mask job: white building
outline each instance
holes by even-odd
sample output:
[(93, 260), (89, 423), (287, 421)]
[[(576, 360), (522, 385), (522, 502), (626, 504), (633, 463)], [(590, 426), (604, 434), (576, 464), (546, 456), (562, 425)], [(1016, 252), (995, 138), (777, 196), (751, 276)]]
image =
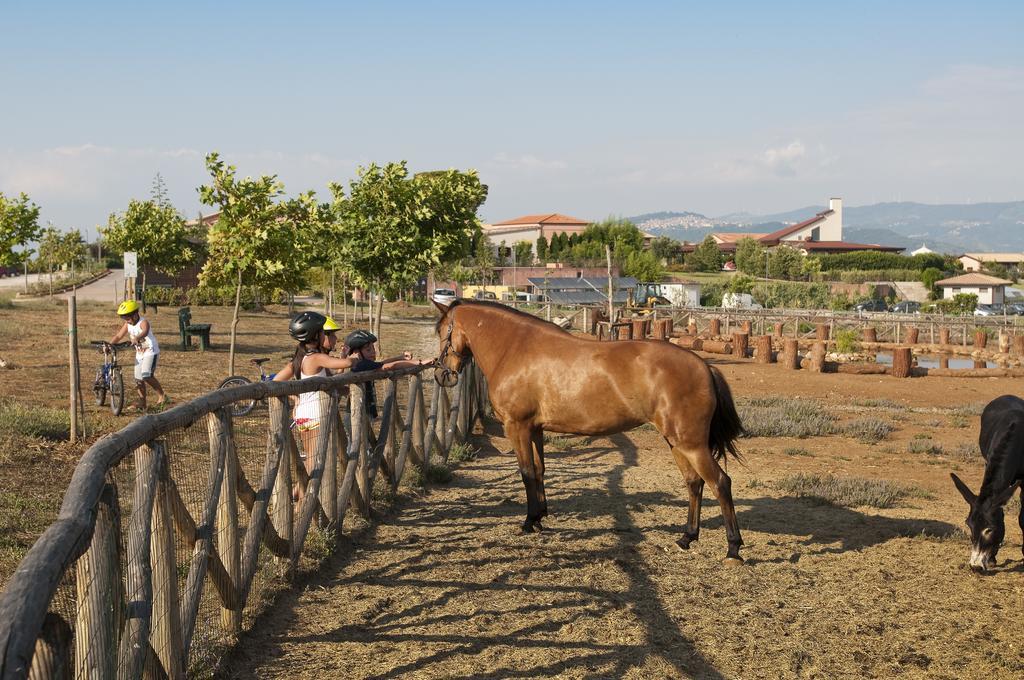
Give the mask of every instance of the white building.
[(958, 294), (977, 294), (979, 304), (1004, 304), (1006, 286), (1012, 283), (1009, 281), (979, 273), (971, 273), (937, 281), (935, 285), (942, 289), (942, 299), (951, 299)]
[(912, 256), (928, 254), (932, 254), (935, 252), (930, 249), (923, 243), (922, 246), (915, 250), (910, 253)]
[(536, 256), (536, 240), (542, 235), (549, 243), (553, 235), (562, 234), (582, 234), (591, 222), (560, 214), (549, 214), (527, 215), (493, 224), (486, 224), (482, 226), (483, 234), (498, 248), (503, 243), (506, 248), (514, 248), (515, 244), (524, 241), (530, 243)]

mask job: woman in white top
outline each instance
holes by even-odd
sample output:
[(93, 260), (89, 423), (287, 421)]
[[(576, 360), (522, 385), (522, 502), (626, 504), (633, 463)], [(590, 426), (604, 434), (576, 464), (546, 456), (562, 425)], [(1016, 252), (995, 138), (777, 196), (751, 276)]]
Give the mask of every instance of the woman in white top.
[(118, 307), (117, 314), (125, 322), (109, 342), (115, 344), (127, 336), (136, 349), (136, 360), (134, 375), (139, 397), (134, 408), (139, 411), (145, 411), (147, 398), (146, 385), (151, 386), (159, 398), (155, 406), (163, 406), (170, 402), (155, 375), (159, 351), (159, 346), (148, 321), (139, 314), (139, 304), (133, 300), (126, 300)]

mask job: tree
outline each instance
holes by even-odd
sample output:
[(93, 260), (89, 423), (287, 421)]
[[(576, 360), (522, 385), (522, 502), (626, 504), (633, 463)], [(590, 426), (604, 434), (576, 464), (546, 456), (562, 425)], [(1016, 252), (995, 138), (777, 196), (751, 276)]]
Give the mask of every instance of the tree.
[(536, 252), (537, 260), (542, 263), (546, 261), (548, 254), (548, 243), (545, 237), (542, 235), (536, 239)]
[(640, 250), (630, 249), (622, 266), (623, 275), (633, 277), (642, 282), (657, 282), (664, 278), (665, 270), (660, 261), (652, 252)]
[(673, 239), (665, 236), (660, 236), (653, 239), (651, 243), (651, 251), (655, 258), (666, 263), (670, 263), (677, 254), (679, 249), (679, 243)]
[(800, 252), (793, 248), (785, 245), (780, 245), (770, 251), (768, 258), (769, 262), (768, 270), (770, 278), (789, 280), (799, 279), (802, 273), (803, 257)]
[(215, 151), (206, 156), (206, 167), (211, 176), (212, 183), (198, 188), (202, 203), (219, 208), (220, 216), (208, 233), (209, 256), (200, 275), (201, 285), (235, 285), (235, 301), (231, 329), (228, 373), (234, 374), (235, 345), (242, 285), (252, 285), (265, 289), (281, 288), (291, 291), (297, 288), (305, 272), (317, 240), (305, 238), (321, 216), (311, 191), (285, 203), (277, 200), (283, 194), (284, 186), (274, 175), (240, 179), (236, 179), (236, 168), (225, 164)]
[(938, 293), (935, 288), (935, 283), (943, 278), (944, 274), (942, 270), (934, 267), (930, 267), (921, 271), (921, 281), (928, 290), (930, 300), (931, 299), (935, 299)]
[[(39, 238), (41, 230), (38, 220), (40, 209), (23, 193), (16, 199), (7, 197), (0, 191), (0, 266), (7, 266), (21, 264), (29, 259), (33, 251), (27, 247), (29, 243)], [(22, 248), (16, 253), (15, 248)]]
[[(345, 237), (340, 245), (345, 258), (358, 283), (370, 289), (392, 294), (411, 284), (422, 272), (461, 258), (468, 254), (472, 237), (481, 227), (476, 211), (486, 198), (488, 188), (481, 183), (475, 171), (464, 172), (453, 170), (418, 174), (410, 178), (405, 161), (379, 166), (375, 164), (359, 168), (357, 178), (349, 183), (349, 196), (345, 197), (343, 187), (336, 183), (331, 184), (334, 214), (341, 224)], [(379, 322), (383, 299), (379, 299), (374, 331), (379, 336)]]
[(519, 266), (527, 266), (531, 265), (533, 260), (532, 249), (532, 244), (527, 241), (520, 241), (515, 243), (514, 247), (515, 259), (515, 263)]
[(157, 174), (150, 201), (131, 200), (124, 214), (110, 214), (107, 228), (100, 231), (109, 249), (118, 252), (135, 251), (139, 261), (161, 272), (172, 275), (177, 273), (196, 260), (198, 248), (189, 241), (190, 231), (184, 218), (167, 200), (161, 177)]
[(735, 263), (738, 270), (743, 273), (754, 276), (762, 276), (766, 274), (766, 250), (760, 242), (750, 237), (744, 237), (737, 241), (735, 257)]
[(481, 235), (477, 242), (473, 260), (477, 281), (483, 284), (485, 288), (490, 283), (490, 279), (495, 266), (495, 247), (488, 237)]
[(720, 271), (724, 263), (724, 257), (719, 248), (717, 243), (711, 235), (708, 235), (696, 248), (687, 259), (688, 264), (697, 271), (711, 272)]

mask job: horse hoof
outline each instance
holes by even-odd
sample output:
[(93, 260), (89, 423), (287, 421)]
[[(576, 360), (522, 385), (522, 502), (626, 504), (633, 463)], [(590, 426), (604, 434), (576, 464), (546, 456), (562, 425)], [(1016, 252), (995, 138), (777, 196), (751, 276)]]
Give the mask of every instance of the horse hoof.
[(730, 556), (723, 559), (723, 566), (734, 567), (743, 566), (744, 562), (742, 558), (738, 556)]
[(543, 528), (539, 520), (528, 520), (523, 523), (522, 528), (522, 533), (527, 534), (536, 532), (538, 533), (543, 531)]
[(676, 541), (677, 546), (682, 550), (688, 550), (692, 541), (692, 539), (688, 536), (684, 536)]

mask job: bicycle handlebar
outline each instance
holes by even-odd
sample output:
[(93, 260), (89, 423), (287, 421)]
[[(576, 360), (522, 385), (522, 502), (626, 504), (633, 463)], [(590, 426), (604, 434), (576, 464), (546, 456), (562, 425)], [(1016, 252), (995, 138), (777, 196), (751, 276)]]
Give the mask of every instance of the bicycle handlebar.
[(132, 344), (128, 342), (122, 342), (112, 345), (106, 341), (97, 341), (93, 341), (89, 341), (91, 345), (99, 348), (126, 349), (132, 346)]

